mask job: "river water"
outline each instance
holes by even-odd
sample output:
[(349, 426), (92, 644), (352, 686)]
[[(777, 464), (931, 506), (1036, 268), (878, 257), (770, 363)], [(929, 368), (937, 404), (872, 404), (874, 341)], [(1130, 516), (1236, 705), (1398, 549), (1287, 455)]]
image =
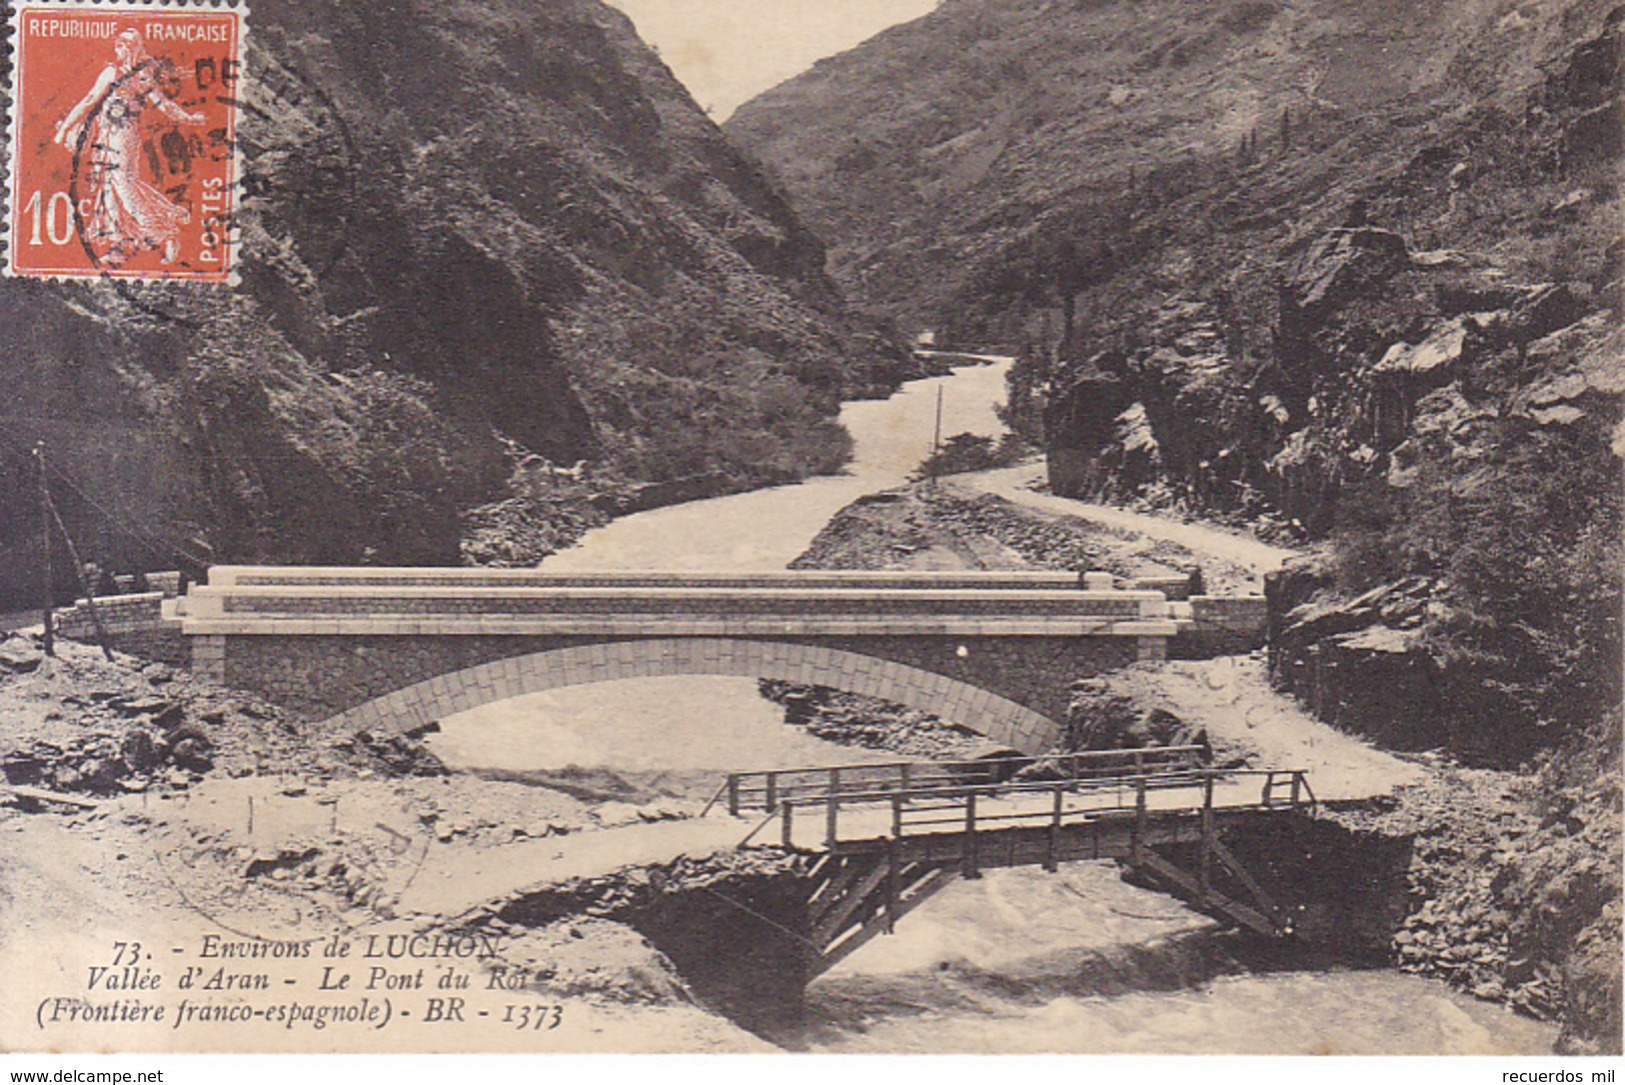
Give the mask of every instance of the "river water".
[(855, 441), (852, 461), (844, 475), (815, 478), (804, 483), (661, 508), (622, 518), (587, 534), (575, 547), (545, 559), (543, 569), (562, 571), (637, 570), (684, 571), (779, 571), (797, 557), (835, 513), (860, 496), (901, 485), (931, 451), (939, 389), (941, 393), (943, 437), (965, 432), (995, 436), (1005, 431), (993, 408), (1004, 398), (1004, 380), (1011, 361), (1004, 359), (990, 365), (963, 367), (949, 376), (911, 382), (889, 399), (848, 402), (839, 417)]
[[(1112, 864), (1072, 864), (1055, 876), (1032, 870), (997, 870), (974, 882), (955, 882), (901, 923), (895, 936), (876, 939), (811, 986), (806, 1031), (779, 1038), (786, 1046), (809, 1051), (911, 1052), (1549, 1054), (1557, 1030), (1455, 993), (1439, 982), (1382, 970), (1302, 969), (1270, 971), (1236, 953), (1231, 937), (1166, 896), (1125, 884)], [(452, 766), (513, 772), (598, 771), (643, 787), (687, 794), (720, 771), (849, 761), (863, 754), (789, 729), (751, 681), (723, 677), (642, 680), (556, 691), (504, 702), (446, 720), (433, 746)], [(847, 475), (640, 513), (591, 532), (573, 549), (546, 559), (544, 569), (571, 570), (774, 570), (794, 560), (835, 513), (859, 496), (902, 484), (930, 450), (940, 387), (944, 434), (1003, 432), (993, 407), (1002, 400), (1008, 359), (909, 384), (889, 400), (849, 403), (841, 415), (856, 444)]]

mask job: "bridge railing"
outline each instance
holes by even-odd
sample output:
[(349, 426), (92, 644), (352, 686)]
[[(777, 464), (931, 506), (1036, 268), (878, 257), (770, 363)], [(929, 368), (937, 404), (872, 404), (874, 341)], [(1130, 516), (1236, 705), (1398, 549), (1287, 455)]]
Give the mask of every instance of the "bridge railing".
[[(779, 798), (776, 807), (743, 843), (747, 843), (776, 817), (781, 822), (781, 843), (793, 848), (797, 819), (822, 820), (823, 844), (832, 849), (843, 840), (843, 809), (850, 813), (844, 824), (853, 840), (953, 834), (962, 837), (966, 869), (975, 871), (976, 834), (1008, 828), (1050, 828), (1052, 833), (1066, 827), (1107, 820), (1130, 819), (1136, 851), (1152, 817), (1162, 815), (1199, 815), (1204, 843), (1212, 838), (1216, 788), (1252, 780), (1260, 784), (1256, 799), (1249, 801), (1231, 793), (1222, 807), (1229, 812), (1245, 810), (1306, 812), (1318, 805), (1304, 769), (1218, 769), (1167, 762), (1166, 767), (1116, 775), (1084, 775), (1076, 778), (989, 783), (917, 784), (907, 788), (883, 784), (869, 790), (849, 789)], [(1152, 811), (1152, 792), (1191, 791), (1188, 802), (1162, 800)], [(876, 809), (890, 810), (889, 828), (875, 817)]]
[(1023, 757), (1014, 756), (942, 761), (907, 761), (734, 773), (729, 775), (717, 798), (725, 798), (729, 812), (735, 815), (757, 810), (771, 814), (784, 802), (819, 802), (831, 797), (852, 801), (875, 801), (872, 796), (903, 792), (925, 796), (935, 790), (1019, 783), (1040, 785), (1061, 781), (1075, 786), (1109, 786), (1111, 782), (1145, 776), (1153, 787), (1171, 786), (1188, 779), (1188, 774), (1207, 767), (1211, 749), (1199, 744), (1124, 750), (1086, 751)]

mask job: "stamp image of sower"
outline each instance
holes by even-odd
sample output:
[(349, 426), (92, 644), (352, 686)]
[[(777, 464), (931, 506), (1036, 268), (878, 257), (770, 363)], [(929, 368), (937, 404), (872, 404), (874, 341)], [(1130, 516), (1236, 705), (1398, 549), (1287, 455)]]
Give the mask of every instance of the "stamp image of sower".
[(242, 7), (95, 4), (57, 0), (23, 0), (14, 6), (9, 30), (13, 50), (5, 270), (13, 277), (233, 281), (234, 208), (238, 178), (236, 127), (246, 13)]

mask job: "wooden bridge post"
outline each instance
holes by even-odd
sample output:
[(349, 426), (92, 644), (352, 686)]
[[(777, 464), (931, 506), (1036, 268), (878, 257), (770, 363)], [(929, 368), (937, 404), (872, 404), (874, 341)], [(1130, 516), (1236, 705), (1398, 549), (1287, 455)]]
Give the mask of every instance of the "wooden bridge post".
[[(740, 812), (740, 782), (738, 774), (730, 774), (727, 781), (728, 797), (728, 807), (730, 815), (737, 817)], [(772, 809), (770, 804), (768, 809), (770, 813)]]
[(1054, 874), (1058, 870), (1059, 835), (1062, 823), (1063, 787), (1062, 783), (1055, 783), (1053, 791), (1053, 806), (1052, 817), (1048, 832), (1047, 851), (1043, 869)]
[[(891, 799), (892, 814), (891, 825), (891, 835), (887, 849), (887, 897), (885, 917), (885, 929), (887, 934), (894, 933), (898, 914), (901, 892), (901, 838), (903, 834), (903, 812), (904, 792), (900, 790), (893, 792)], [(907, 768), (906, 763), (904, 767), (905, 787)]]
[(765, 779), (765, 810), (770, 813), (776, 809), (778, 788), (777, 783), (777, 772), (767, 772)]
[(1143, 774), (1136, 778), (1136, 797), (1135, 816), (1132, 830), (1131, 850), (1135, 864), (1141, 863), (1145, 824), (1147, 819), (1147, 781)]
[(1199, 855), (1199, 883), (1198, 902), (1200, 906), (1207, 907), (1211, 884), (1211, 865), (1214, 848), (1215, 835), (1213, 798), (1214, 792), (1214, 776), (1211, 770), (1204, 770), (1204, 796), (1201, 814), (1201, 849)]
[(825, 833), (826, 845), (832, 852), (838, 840), (838, 819), (841, 772), (840, 767), (831, 767), (828, 771), (828, 782), (826, 802), (826, 818)]
[(1300, 790), (1302, 779), (1301, 773), (1294, 771), (1292, 777), (1290, 795), (1290, 805), (1292, 812), (1297, 813), (1300, 802)]
[(793, 847), (792, 833), (793, 801), (786, 800), (781, 804), (782, 818), (782, 845), (786, 848)]
[(885, 907), (884, 928), (887, 934), (894, 934), (898, 913), (901, 893), (900, 840), (894, 835), (888, 843), (886, 859), (887, 866), (886, 883), (887, 894)]
[(976, 794), (973, 790), (967, 795), (962, 877), (971, 880), (980, 878), (977, 850), (976, 823)]

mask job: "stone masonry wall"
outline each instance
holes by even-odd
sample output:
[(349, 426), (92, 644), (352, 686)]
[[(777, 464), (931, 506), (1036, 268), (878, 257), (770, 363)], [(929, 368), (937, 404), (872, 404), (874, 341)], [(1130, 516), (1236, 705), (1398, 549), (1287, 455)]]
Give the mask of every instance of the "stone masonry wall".
[[(197, 637), (196, 664), (231, 685), (251, 689), (318, 720), (328, 718), (434, 678), (397, 725), (411, 727), (506, 696), (524, 684), (524, 676), (464, 673), (481, 665), (573, 649), (614, 645), (616, 650), (592, 652), (599, 664), (574, 679), (554, 677), (554, 685), (610, 680), (652, 673), (735, 673), (741, 661), (715, 659), (716, 652), (736, 651), (743, 657), (764, 653), (794, 661), (795, 678), (921, 706), (974, 728), (984, 719), (1007, 721), (984, 733), (1021, 748), (1042, 749), (1055, 739), (1053, 721), (1065, 720), (1070, 682), (1156, 655), (1161, 638), (1008, 636), (1002, 637), (900, 636), (703, 639), (692, 642), (595, 636), (380, 636), (302, 635)], [(938, 675), (967, 688), (923, 691), (918, 674)], [(649, 667), (652, 652), (678, 656), (692, 651), (693, 659), (659, 659), (660, 667)], [(1027, 715), (1011, 721), (1011, 707)]]
[(1180, 658), (1210, 658), (1215, 656), (1246, 653), (1263, 647), (1267, 643), (1268, 623), (1268, 605), (1264, 596), (1223, 597), (1211, 596), (1193, 596), (1190, 601), (1192, 624), (1181, 629), (1172, 646), (1173, 653)]
[[(109, 648), (141, 658), (179, 665), (189, 662), (188, 645), (177, 624), (162, 621), (161, 607), (165, 594), (162, 590), (137, 594), (96, 598), (95, 608), (107, 633)], [(99, 636), (90, 606), (84, 599), (58, 612), (55, 617), (55, 630), (64, 638), (87, 643), (97, 643)]]

